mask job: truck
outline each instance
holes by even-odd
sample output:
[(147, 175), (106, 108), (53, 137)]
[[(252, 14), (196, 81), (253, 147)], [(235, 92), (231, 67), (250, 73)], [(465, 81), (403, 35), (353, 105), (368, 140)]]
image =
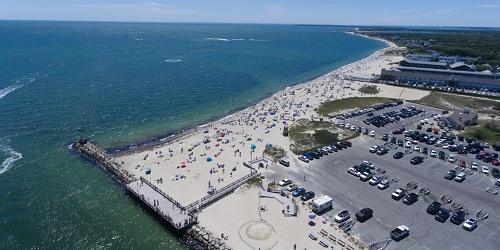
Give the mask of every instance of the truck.
[(317, 214), (321, 213), (327, 210), (332, 208), (333, 199), (329, 196), (328, 195), (324, 195), (312, 201), (312, 211)]
[(408, 227), (404, 225), (400, 225), (395, 229), (390, 232), (390, 235), (393, 240), (398, 241), (402, 240), (403, 239), (409, 235), (409, 229)]

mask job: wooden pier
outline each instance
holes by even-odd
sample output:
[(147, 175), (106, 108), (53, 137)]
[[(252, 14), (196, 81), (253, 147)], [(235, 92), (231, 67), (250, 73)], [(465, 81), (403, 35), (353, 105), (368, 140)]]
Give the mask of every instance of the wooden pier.
[(117, 178), (118, 181), (123, 184), (127, 191), (134, 196), (160, 216), (164, 220), (177, 230), (182, 231), (192, 227), (197, 221), (197, 211), (222, 198), (233, 191), (240, 186), (258, 175), (257, 171), (250, 166), (246, 165), (251, 169), (251, 173), (208, 195), (186, 206), (184, 206), (161, 190), (151, 182), (142, 177), (137, 178), (131, 175), (126, 171), (122, 169), (120, 165), (113, 161), (113, 157), (103, 149), (99, 147), (89, 140), (84, 139), (74, 142), (72, 147), (87, 157), (97, 162), (107, 171)]

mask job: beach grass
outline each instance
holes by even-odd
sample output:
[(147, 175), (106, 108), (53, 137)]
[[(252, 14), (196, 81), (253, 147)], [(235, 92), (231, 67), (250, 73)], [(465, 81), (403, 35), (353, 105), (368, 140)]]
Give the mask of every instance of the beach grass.
[(500, 142), (500, 123), (496, 120), (479, 120), (477, 126), (466, 127), (464, 132), (460, 134), (466, 137), (478, 139), (486, 142), (495, 144)]
[(286, 155), (286, 151), (282, 148), (278, 146), (272, 145), (273, 146), (266, 147), (264, 150), (264, 155), (269, 156), (272, 160), (276, 162), (285, 157)]
[(294, 124), (289, 128), (289, 136), (293, 143), (291, 144), (290, 149), (293, 153), (298, 154), (317, 149), (317, 148), (333, 144), (341, 140), (347, 140), (356, 137), (358, 133), (342, 129), (329, 122), (317, 121), (313, 121), (305, 119), (301, 119)]
[(372, 95), (377, 94), (381, 91), (380, 90), (376, 85), (363, 85), (363, 86), (358, 89), (358, 90), (360, 93)]
[(500, 115), (500, 102), (492, 100), (481, 99), (477, 98), (460, 95), (442, 93), (440, 92), (432, 91), (429, 95), (419, 100), (413, 101), (423, 105), (431, 106), (442, 109), (449, 110), (466, 107), (474, 110), (479, 113), (489, 114)]
[(375, 104), (385, 103), (386, 102), (393, 101), (393, 99), (381, 97), (350, 97), (348, 98), (335, 100), (323, 103), (315, 110), (321, 115), (326, 116), (345, 110), (357, 108), (365, 108)]

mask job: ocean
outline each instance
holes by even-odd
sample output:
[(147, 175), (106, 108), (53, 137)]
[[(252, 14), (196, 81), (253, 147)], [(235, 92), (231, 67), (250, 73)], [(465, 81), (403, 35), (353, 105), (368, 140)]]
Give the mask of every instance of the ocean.
[(133, 200), (101, 169), (67, 148), (76, 137), (91, 138), (104, 147), (113, 148), (146, 141), (152, 137), (195, 126), (227, 115), (235, 110), (243, 108), (285, 87), (314, 78), (332, 70), (362, 58), (385, 46), (382, 42), (346, 34), (346, 28), (329, 26), (266, 25), (240, 24), (129, 23), (13, 21), (0, 21), (0, 249), (137, 249), (186, 249), (178, 238)]

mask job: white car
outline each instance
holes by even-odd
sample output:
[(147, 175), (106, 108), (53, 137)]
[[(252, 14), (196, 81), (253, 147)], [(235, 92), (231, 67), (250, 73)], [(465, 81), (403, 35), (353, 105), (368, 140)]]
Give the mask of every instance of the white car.
[(403, 189), (399, 188), (400, 189), (396, 189), (391, 195), (393, 199), (398, 199), (402, 198), (405, 194), (406, 193)]
[(278, 185), (284, 187), (282, 186), (286, 186), (289, 185), (293, 182), (289, 179), (286, 178), (282, 180), (278, 183)]
[(375, 137), (375, 131), (372, 130), (370, 133), (371, 138), (372, 137)]
[(474, 219), (471, 218), (469, 219), (462, 224), (462, 226), (465, 230), (470, 231), (474, 230), (477, 226), (477, 221)]
[(437, 157), (437, 152), (435, 150), (431, 150), (430, 156), (433, 157)]
[(457, 162), (456, 161), (456, 159), (454, 155), (450, 155), (448, 158), (448, 162), (453, 163)]
[(375, 153), (379, 147), (380, 146), (375, 145), (375, 146), (370, 147), (369, 152), (371, 153)]
[(490, 171), (488, 167), (483, 165), (482, 167), (481, 165), (481, 172), (487, 175), (491, 174), (490, 173)]
[(445, 145), (444, 144), (442, 148), (445, 149), (449, 149), (450, 147), (450, 145), (446, 144)]
[(361, 173), (353, 167), (352, 167), (348, 169), (348, 173), (354, 176), (359, 177)]
[(378, 188), (382, 190), (388, 188), (389, 186), (389, 181), (387, 180), (382, 180), (377, 186)]
[(472, 162), (471, 167), (472, 170), (476, 170), (477, 171), (478, 170), (478, 166), (477, 162)]
[(405, 143), (405, 147), (407, 148), (411, 148), (412, 146), (410, 141), (408, 141)]
[(416, 146), (415, 145), (413, 149), (415, 149), (413, 150), (419, 152), (420, 151), (420, 147), (417, 145)]

